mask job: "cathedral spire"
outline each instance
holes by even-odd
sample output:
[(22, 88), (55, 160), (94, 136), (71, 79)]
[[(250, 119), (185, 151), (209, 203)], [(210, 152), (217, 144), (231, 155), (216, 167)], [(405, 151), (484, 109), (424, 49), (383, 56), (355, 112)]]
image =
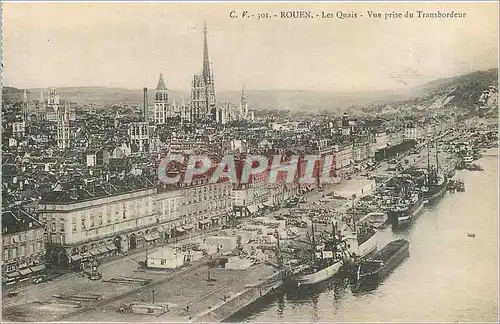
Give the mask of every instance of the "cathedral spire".
[(245, 90), (245, 85), (243, 85), (242, 88), (240, 100), (240, 112), (241, 116), (239, 116), (243, 119), (246, 119), (247, 117), (248, 111), (248, 107), (247, 98)]
[(209, 58), (208, 52), (208, 48), (207, 31), (206, 22), (204, 22), (204, 39), (203, 60), (203, 68), (202, 75), (205, 82), (205, 83), (209, 83), (208, 82), (211, 77)]
[(156, 90), (165, 90), (167, 89), (164, 81), (162, 73), (160, 73), (160, 74)]
[(23, 97), (23, 101), (24, 103), (28, 102), (27, 90), (25, 88), (24, 90)]
[(43, 103), (44, 101), (44, 96), (43, 89), (41, 89), (40, 92), (40, 102)]

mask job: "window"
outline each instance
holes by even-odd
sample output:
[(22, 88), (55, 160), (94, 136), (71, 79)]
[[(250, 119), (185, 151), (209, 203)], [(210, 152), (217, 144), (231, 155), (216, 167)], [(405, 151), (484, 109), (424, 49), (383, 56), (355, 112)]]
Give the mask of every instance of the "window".
[(50, 239), (50, 243), (55, 243), (56, 241), (56, 234), (51, 234)]
[(76, 218), (75, 216), (72, 220), (72, 231), (73, 233), (77, 232), (77, 223)]
[(26, 241), (26, 232), (21, 232), (20, 235), (20, 241), (22, 242)]
[(12, 258), (17, 258), (18, 254), (18, 252), (17, 247), (15, 247), (11, 250), (12, 252)]
[(20, 248), (20, 257), (24, 257), (26, 254), (26, 245), (22, 245)]
[(7, 261), (9, 258), (9, 251), (11, 250), (7, 249), (4, 249), (3, 252), (3, 261)]
[(82, 230), (85, 230), (86, 227), (85, 220), (83, 217), (81, 220), (81, 226)]
[(161, 259), (161, 265), (165, 265), (166, 263), (166, 259)]
[(61, 234), (60, 237), (60, 242), (63, 246), (65, 243), (65, 234)]
[(90, 228), (96, 227), (95, 226), (95, 217), (92, 215), (90, 218)]

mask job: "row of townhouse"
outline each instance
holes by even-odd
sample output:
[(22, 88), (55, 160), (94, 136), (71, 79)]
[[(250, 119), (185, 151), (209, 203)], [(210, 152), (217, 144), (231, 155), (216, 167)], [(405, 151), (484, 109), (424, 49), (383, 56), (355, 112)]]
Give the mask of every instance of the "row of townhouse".
[[(279, 206), (286, 200), (297, 195), (317, 188), (320, 184), (319, 178), (325, 176), (331, 177), (330, 171), (334, 171), (335, 161), (335, 153), (334, 148), (326, 148), (316, 153), (321, 156), (321, 160), (314, 163), (313, 176), (315, 180), (310, 183), (301, 183), (300, 179), (305, 175), (308, 163), (306, 160), (304, 152), (298, 152), (296, 160), (289, 157), (282, 157), (281, 165), (273, 164), (270, 158), (268, 167), (265, 171), (252, 175), (248, 183), (237, 183), (233, 185), (232, 195), (233, 199), (233, 206), (236, 217), (243, 217), (253, 215), (266, 208)], [(333, 159), (330, 162), (332, 167), (324, 167), (327, 155), (333, 155)], [(270, 179), (272, 173), (278, 170), (282, 170), (275, 174), (275, 178)]]
[(227, 182), (209, 183), (208, 179), (197, 179), (188, 185), (179, 185), (168, 187), (159, 187), (155, 186), (97, 198), (56, 202), (41, 202), (39, 212), (40, 221), (46, 225), (47, 260), (53, 267), (73, 268), (78, 269), (89, 260), (105, 258), (174, 237), (193, 231), (226, 223), (231, 209), (231, 185)]
[(31, 276), (40, 274), (45, 268), (44, 260), (45, 254), (44, 234), (45, 230), (43, 225), (31, 214), (20, 208), (13, 208), (2, 212), (2, 283), (8, 285), (14, 282), (28, 280)]

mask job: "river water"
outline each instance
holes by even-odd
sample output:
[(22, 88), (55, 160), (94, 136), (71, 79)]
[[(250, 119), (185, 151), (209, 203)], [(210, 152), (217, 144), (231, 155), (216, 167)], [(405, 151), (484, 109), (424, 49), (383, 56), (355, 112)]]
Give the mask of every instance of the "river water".
[[(412, 226), (404, 232), (394, 233), (389, 229), (383, 232), (381, 246), (392, 240), (402, 237), (410, 241), (410, 257), (402, 264), (374, 291), (359, 295), (352, 294), (349, 289), (340, 287), (333, 282), (328, 282), (319, 287), (304, 292), (282, 293), (250, 306), (227, 321), (290, 322), (402, 322), (498, 322), (498, 156), (485, 156), (476, 163), (483, 166), (484, 172), (457, 171), (456, 177), (465, 180), (466, 191), (461, 193), (448, 193), (435, 206), (427, 206)], [(466, 233), (475, 233), (475, 238), (468, 237)]]

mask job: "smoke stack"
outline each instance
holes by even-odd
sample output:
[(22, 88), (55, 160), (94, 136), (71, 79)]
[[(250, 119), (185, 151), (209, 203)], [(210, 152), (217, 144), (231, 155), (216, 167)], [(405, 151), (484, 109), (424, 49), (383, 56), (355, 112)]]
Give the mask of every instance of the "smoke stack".
[(145, 122), (148, 122), (148, 97), (147, 95), (148, 89), (149, 88), (145, 87), (143, 89), (143, 117)]

